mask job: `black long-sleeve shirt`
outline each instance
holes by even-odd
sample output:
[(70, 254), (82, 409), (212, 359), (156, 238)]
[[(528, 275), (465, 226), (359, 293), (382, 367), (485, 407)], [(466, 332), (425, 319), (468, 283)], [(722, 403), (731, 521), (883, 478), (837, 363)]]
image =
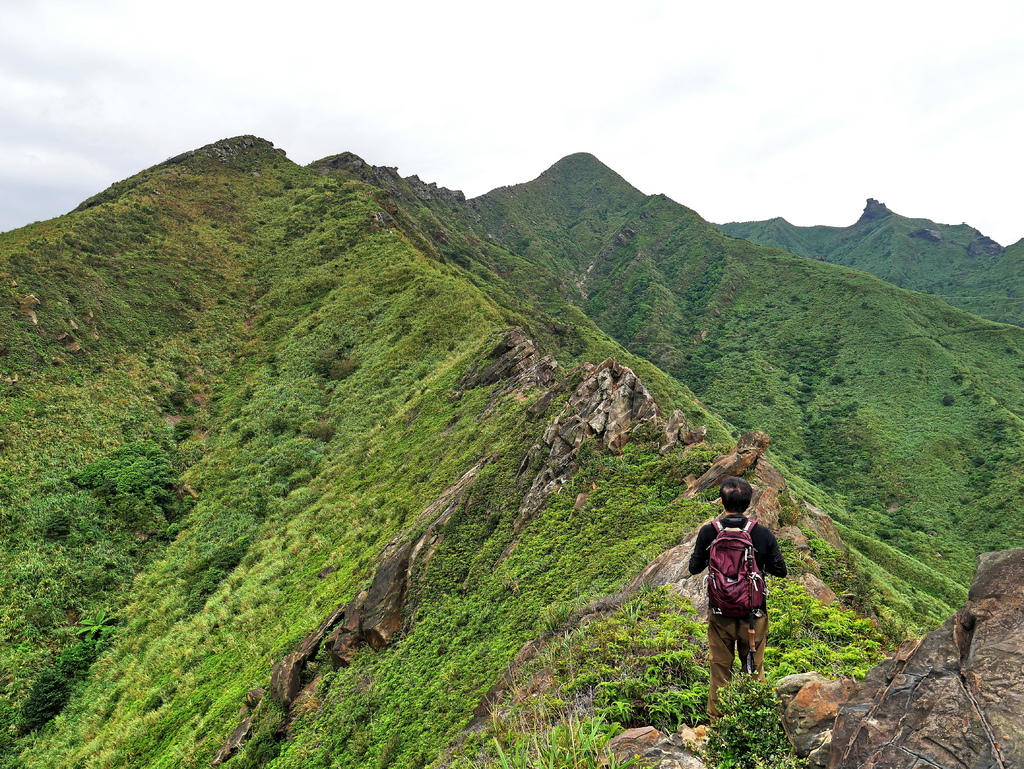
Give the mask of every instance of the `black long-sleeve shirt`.
[[(762, 572), (779, 577), (786, 577), (787, 567), (776, 537), (766, 526), (757, 523), (749, 532), (754, 549), (755, 560)], [(714, 525), (710, 523), (702, 527), (698, 535), (688, 566), (690, 574), (697, 574), (705, 570), (709, 563), (710, 555), (709, 550), (718, 533)], [(749, 520), (745, 515), (737, 513), (728, 513), (720, 519), (723, 526), (730, 528), (744, 528)]]

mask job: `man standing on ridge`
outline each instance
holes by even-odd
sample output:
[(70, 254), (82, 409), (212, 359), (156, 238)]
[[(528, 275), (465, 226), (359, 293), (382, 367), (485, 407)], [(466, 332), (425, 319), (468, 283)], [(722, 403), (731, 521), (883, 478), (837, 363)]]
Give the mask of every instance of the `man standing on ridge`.
[[(751, 648), (750, 629), (753, 630), (753, 668), (759, 680), (764, 680), (763, 662), (768, 625), (767, 608), (762, 594), (759, 603), (748, 617), (723, 616), (709, 589), (708, 635), (711, 676), (707, 712), (713, 719), (719, 717), (717, 689), (731, 681), (734, 656), (738, 655), (742, 664)], [(775, 535), (765, 526), (750, 521), (744, 514), (750, 503), (753, 491), (749, 483), (739, 477), (727, 477), (721, 485), (721, 497), (725, 513), (718, 521), (706, 524), (699, 532), (689, 563), (689, 574), (698, 574), (708, 567), (711, 557), (711, 547), (719, 533), (718, 523), (726, 531), (747, 530), (754, 550), (754, 559), (760, 572), (780, 577), (786, 577), (787, 568)], [(748, 523), (754, 524), (748, 529)]]

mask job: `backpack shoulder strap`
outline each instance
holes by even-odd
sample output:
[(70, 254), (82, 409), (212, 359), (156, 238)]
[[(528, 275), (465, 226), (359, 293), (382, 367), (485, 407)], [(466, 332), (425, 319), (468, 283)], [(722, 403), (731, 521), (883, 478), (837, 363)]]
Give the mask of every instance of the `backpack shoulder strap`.
[(716, 532), (720, 534), (724, 528), (720, 520), (714, 519), (712, 523), (716, 530)]
[(749, 519), (743, 530), (745, 532), (749, 534), (757, 523), (754, 519)]

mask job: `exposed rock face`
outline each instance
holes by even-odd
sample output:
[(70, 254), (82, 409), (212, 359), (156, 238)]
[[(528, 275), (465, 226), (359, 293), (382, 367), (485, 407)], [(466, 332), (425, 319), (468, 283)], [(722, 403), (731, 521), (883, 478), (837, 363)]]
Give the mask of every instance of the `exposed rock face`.
[(418, 176), (401, 177), (396, 167), (372, 166), (350, 151), (323, 159), (316, 168), (321, 174), (329, 174), (332, 169), (344, 170), (371, 184), (385, 188), (393, 195), (401, 196), (400, 182), (404, 181), (409, 187), (416, 198), (426, 201), (438, 200), (456, 204), (464, 204), (466, 200), (464, 193), (458, 190), (453, 190), (430, 183), (423, 182)]
[(818, 577), (811, 573), (805, 573), (800, 579), (800, 584), (803, 586), (807, 593), (823, 604), (830, 604), (838, 602), (838, 598), (834, 591), (830, 588)]
[(801, 523), (830, 545), (839, 550), (846, 550), (845, 545), (841, 538), (839, 532), (831, 518), (816, 507), (804, 500), (804, 518)]
[(317, 655), (321, 644), (327, 635), (345, 616), (346, 607), (340, 607), (330, 614), (299, 646), (295, 651), (287, 655), (273, 668), (270, 689), (270, 697), (275, 701), (287, 707), (293, 702), (300, 690), (301, 673), (310, 660)]
[[(315, 689), (318, 679), (302, 688), (303, 674), (322, 646), (335, 668), (348, 666), (362, 647), (385, 648), (402, 628), (413, 569), (429, 562), (441, 541), (445, 525), (460, 505), (467, 504), (473, 483), (492, 457), (486, 456), (448, 488), (417, 517), (416, 526), (428, 525), (416, 540), (393, 539), (378, 559), (371, 586), (345, 605), (337, 608), (294, 650), (277, 663), (272, 672), (269, 696), (289, 711), (279, 729), (285, 736), (298, 712), (314, 712), (319, 707)], [(610, 358), (597, 366), (584, 365), (583, 377), (562, 410), (524, 460), (519, 473), (522, 485), (531, 484), (522, 500), (514, 530), (519, 530), (542, 505), (550, 493), (558, 488), (576, 471), (576, 454), (583, 441), (591, 437), (613, 450), (621, 449), (640, 425), (653, 422), (666, 433), (661, 442), (663, 453), (678, 445), (703, 437), (704, 432), (688, 430), (683, 413), (675, 412), (665, 427), (658, 419), (659, 413), (652, 396), (633, 371)], [(544, 413), (556, 397), (564, 396), (567, 388), (555, 384), (556, 361), (539, 355), (533, 342), (517, 327), (507, 332), (489, 355), (462, 378), (458, 386), (459, 391), (479, 386), (495, 386), (495, 401), (501, 393), (520, 393), (531, 388), (549, 388), (530, 409), (535, 416)], [(536, 651), (536, 643), (525, 646), (513, 667), (495, 686), (477, 709), (482, 718), (507, 685), (511, 671)], [(251, 732), (252, 716), (248, 717), (226, 744), (220, 761), (236, 752)], [(332, 162), (360, 167), (358, 157), (337, 156)], [(535, 460), (546, 454), (546, 460), (535, 474)], [(318, 574), (322, 579), (333, 572), (329, 566)], [(690, 764), (664, 764), (668, 767)]]
[(587, 367), (589, 374), (579, 385), (558, 417), (544, 434), (544, 442), (552, 448), (553, 453), (564, 454), (579, 446), (583, 439), (592, 436), (609, 448), (620, 449), (629, 441), (629, 429), (639, 422), (655, 419), (660, 414), (651, 394), (632, 370), (610, 358), (595, 367)]
[(840, 712), (835, 725), (830, 769), (942, 767), (952, 769), (1006, 769), (1024, 766), (1024, 678), (1021, 674), (1024, 646), (1024, 548), (982, 555), (966, 605), (940, 628), (928, 634), (917, 647), (873, 669)]
[(459, 190), (453, 190), (440, 186), (432, 182), (429, 183), (423, 182), (416, 174), (405, 178), (405, 181), (409, 183), (413, 190), (414, 195), (422, 200), (428, 201), (433, 200), (442, 200), (455, 203), (464, 203), (466, 200), (464, 193)]
[(34, 294), (30, 294), (22, 299), (19, 304), (21, 310), (29, 317), (33, 324), (38, 325), (38, 317), (36, 311), (41, 302)]
[(933, 243), (939, 243), (943, 241), (943, 237), (940, 231), (933, 229), (923, 228), (909, 233), (909, 237), (921, 239)]
[(994, 256), (998, 255), (1004, 250), (1002, 246), (991, 238), (976, 230), (974, 240), (969, 244), (967, 249), (970, 256), (975, 257), (986, 255)]
[(233, 756), (248, 739), (252, 731), (252, 716), (247, 716), (232, 733), (225, 744), (216, 755), (209, 765), (216, 767), (220, 765)]
[(285, 150), (274, 147), (273, 143), (259, 137), (251, 135), (245, 135), (210, 144), (196, 150), (191, 150), (168, 159), (164, 164), (169, 165), (178, 164), (193, 156), (200, 155), (222, 161), (241, 155), (254, 148), (266, 149), (285, 156)]
[(329, 651), (335, 667), (347, 666), (360, 647), (367, 645), (377, 649), (386, 647), (402, 625), (402, 604), (409, 586), (411, 555), (416, 542), (408, 541), (398, 547), (380, 562), (369, 590), (361, 593), (344, 610), (345, 621), (326, 639), (326, 647)]

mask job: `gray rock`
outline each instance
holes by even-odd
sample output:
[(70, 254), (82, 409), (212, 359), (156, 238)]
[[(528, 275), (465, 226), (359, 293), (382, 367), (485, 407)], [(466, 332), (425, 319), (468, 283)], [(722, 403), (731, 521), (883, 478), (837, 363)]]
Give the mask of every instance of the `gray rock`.
[(978, 769), (1024, 767), (1024, 678), (1021, 674), (1024, 644), (1024, 548), (982, 555), (966, 605), (940, 628), (926, 635), (919, 645), (901, 650), (896, 659), (877, 666), (853, 693), (835, 721), (830, 769), (847, 769), (884, 766), (899, 769), (933, 766)]

